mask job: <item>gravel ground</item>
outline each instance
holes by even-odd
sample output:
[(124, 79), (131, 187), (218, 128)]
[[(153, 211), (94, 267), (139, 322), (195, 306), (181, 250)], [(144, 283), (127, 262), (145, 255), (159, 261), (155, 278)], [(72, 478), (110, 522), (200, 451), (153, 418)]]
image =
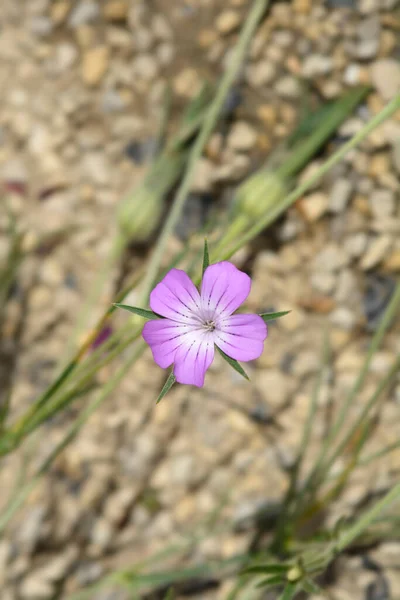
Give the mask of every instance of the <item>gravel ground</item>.
[[(305, 196), (256, 245), (241, 252), (237, 261), (251, 271), (254, 283), (247, 307), (255, 312), (291, 309), (291, 314), (272, 326), (263, 356), (248, 368), (252, 383), (241, 382), (225, 363), (215, 360), (202, 391), (177, 386), (154, 411), (154, 402), (164, 378), (147, 351), (110, 400), (100, 409), (39, 484), (0, 542), (0, 584), (2, 600), (42, 600), (65, 597), (115, 568), (123, 568), (196, 531), (211, 512), (221, 505), (221, 523), (242, 522), (261, 506), (280, 501), (287, 485), (287, 475), (306, 415), (308, 397), (320, 362), (323, 326), (329, 322), (333, 359), (331, 373), (322, 390), (321, 413), (312, 431), (314, 452), (325, 434), (326, 414), (351, 386), (400, 271), (400, 113), (395, 114)], [(28, 229), (31, 247), (44, 235), (62, 231), (48, 251), (29, 256), (22, 266), (17, 291), (8, 305), (2, 344), (12, 359), (14, 384), (13, 409), (17, 415), (52, 381), (56, 357), (62, 356), (78, 311), (111, 244), (115, 211), (120, 198), (140, 180), (146, 167), (142, 159), (154, 136), (168, 82), (174, 93), (174, 118), (207, 77), (215, 81), (227, 64), (249, 4), (248, 0), (107, 0), (2, 0), (0, 47), (0, 174), (19, 222)], [(356, 132), (400, 90), (399, 4), (392, 0), (275, 1), (251, 43), (250, 56), (230, 97), (232, 117), (212, 136), (200, 165), (192, 196), (178, 232), (181, 237), (202, 225), (204, 197), (220, 202), (294, 129), (306, 97), (332, 100), (352, 86), (368, 82), (372, 89), (365, 103), (345, 122), (330, 145), (330, 151)], [(339, 559), (329, 592), (334, 600), (400, 598), (399, 543), (390, 541), (368, 552), (368, 560), (379, 567), (372, 571), (365, 554)], [(400, 450), (354, 474), (349, 487), (327, 516), (328, 525), (362, 505), (369, 496), (387, 489), (400, 473)], [(247, 549), (251, 532), (233, 533), (229, 526), (226, 532), (210, 534), (196, 545), (192, 560), (227, 557)], [(371, 452), (399, 438), (400, 379), (382, 406), (369, 447)], [(373, 360), (367, 384), (354, 407), (354, 415), (400, 350), (398, 324)], [(80, 405), (73, 412), (45, 426), (46, 437), (34, 441), (37, 454), (29, 470), (55, 446)], [(2, 488), (9, 489), (29, 447), (3, 461)], [(233, 582), (227, 581), (211, 590), (197, 593), (198, 598), (224, 599)], [(114, 282), (108, 282), (92, 324), (110, 301)], [(124, 593), (92, 593), (95, 600), (125, 599)], [(141, 264), (143, 251), (132, 250), (132, 265)], [(0, 221), (0, 257), (5, 245), (4, 221)], [(105, 382), (110, 374), (106, 367), (99, 376)], [(317, 158), (302, 177), (319, 165)], [(175, 250), (182, 242), (175, 238), (171, 244)]]

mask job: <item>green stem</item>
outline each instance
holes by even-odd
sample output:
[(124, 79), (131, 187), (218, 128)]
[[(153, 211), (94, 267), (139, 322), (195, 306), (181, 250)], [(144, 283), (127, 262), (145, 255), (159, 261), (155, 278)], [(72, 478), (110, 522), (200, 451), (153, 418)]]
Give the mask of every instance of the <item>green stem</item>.
[(269, 0), (255, 0), (252, 8), (243, 28), (229, 67), (223, 76), (215, 97), (204, 119), (202, 126), (189, 157), (187, 169), (180, 186), (150, 261), (143, 284), (142, 301), (139, 305), (145, 304), (152, 288), (160, 265), (166, 249), (167, 242), (178, 221), (191, 187), (196, 165), (203, 152), (205, 146), (223, 107), (227, 95), (236, 77), (250, 42), (261, 18), (269, 4)]
[(338, 543), (336, 543), (336, 548), (337, 552), (341, 552), (363, 533), (374, 521), (396, 501), (400, 500), (400, 483), (398, 483), (379, 501), (370, 509), (366, 511), (357, 521), (354, 525), (347, 530), (340, 538)]

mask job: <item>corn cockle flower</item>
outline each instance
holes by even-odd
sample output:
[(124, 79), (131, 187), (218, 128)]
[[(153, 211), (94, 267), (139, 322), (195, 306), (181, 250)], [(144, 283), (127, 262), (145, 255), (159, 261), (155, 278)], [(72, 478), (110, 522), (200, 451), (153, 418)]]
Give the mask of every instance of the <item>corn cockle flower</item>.
[(261, 316), (254, 314), (233, 314), (248, 297), (251, 287), (251, 278), (239, 270), (231, 262), (219, 262), (205, 268), (200, 293), (185, 271), (175, 269), (170, 270), (150, 294), (150, 306), (153, 312), (164, 318), (147, 321), (144, 326), (143, 337), (151, 348), (155, 362), (162, 368), (166, 368), (173, 364), (173, 372), (178, 382), (203, 387), (205, 375), (214, 358), (215, 345), (232, 359), (243, 362), (254, 360), (262, 354), (264, 342), (267, 336), (267, 326)]

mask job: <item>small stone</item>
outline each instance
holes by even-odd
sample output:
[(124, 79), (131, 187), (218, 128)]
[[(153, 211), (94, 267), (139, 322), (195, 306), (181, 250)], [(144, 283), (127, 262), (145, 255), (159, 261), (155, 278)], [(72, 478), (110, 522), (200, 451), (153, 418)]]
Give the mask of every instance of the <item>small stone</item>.
[(194, 174), (192, 187), (192, 191), (202, 193), (209, 192), (212, 186), (213, 177), (214, 171), (214, 167), (211, 161), (206, 158), (202, 157), (197, 161)]
[(71, 3), (67, 0), (60, 0), (51, 5), (50, 12), (51, 18), (54, 24), (58, 26), (65, 22), (71, 9)]
[(371, 194), (369, 198), (369, 202), (371, 209), (371, 211), (375, 218), (389, 217), (393, 215), (395, 211), (396, 205), (396, 196), (394, 191), (386, 189), (375, 189)]
[(163, 14), (157, 14), (152, 18), (151, 28), (154, 35), (155, 39), (166, 42), (172, 40), (173, 36), (173, 30), (170, 24)]
[(345, 307), (339, 307), (333, 311), (330, 316), (330, 319), (333, 324), (342, 329), (349, 330), (353, 329), (357, 323), (357, 319), (355, 315), (349, 308)]
[(252, 65), (248, 66), (246, 70), (246, 76), (248, 81), (253, 87), (257, 88), (271, 83), (275, 77), (276, 73), (276, 68), (274, 64), (266, 60), (264, 60)]
[(294, 390), (294, 383), (288, 376), (277, 369), (269, 369), (258, 372), (255, 381), (255, 385), (267, 402), (270, 407), (276, 410), (282, 408), (289, 399)]
[(21, 600), (49, 600), (54, 597), (54, 584), (49, 581), (43, 580), (36, 576), (35, 572), (34, 572), (24, 579), (19, 589), (19, 592)]
[(369, 81), (369, 74), (366, 68), (356, 63), (352, 63), (347, 65), (344, 71), (343, 78), (343, 82), (347, 85), (351, 86), (355, 86), (361, 84), (367, 84)]
[(379, 264), (385, 257), (389, 252), (391, 248), (393, 241), (391, 237), (387, 235), (381, 235), (371, 242), (360, 262), (360, 266), (364, 271), (371, 269)]
[(100, 9), (98, 3), (93, 0), (84, 0), (79, 2), (71, 13), (68, 22), (70, 26), (74, 29), (86, 24), (92, 23), (97, 20), (100, 14)]
[(355, 258), (359, 258), (364, 252), (367, 246), (368, 242), (368, 237), (366, 233), (362, 232), (358, 232), (349, 236), (344, 240), (343, 247), (345, 251), (350, 257)]
[(300, 209), (302, 213), (309, 222), (315, 222), (319, 220), (326, 212), (328, 207), (328, 198), (324, 193), (320, 192), (315, 192), (302, 199), (299, 204)]
[(36, 36), (41, 37), (46, 37), (52, 34), (53, 28), (53, 24), (50, 18), (43, 16), (39, 15), (32, 18), (30, 25), (30, 29), (32, 33)]
[(400, 249), (398, 248), (393, 251), (387, 258), (384, 263), (384, 269), (389, 272), (399, 272), (400, 270)]
[(312, 0), (294, 0), (293, 3), (293, 11), (302, 14), (306, 15), (310, 13), (312, 6)]
[(329, 199), (329, 211), (336, 213), (340, 213), (345, 210), (353, 191), (353, 186), (351, 182), (347, 179), (343, 179), (336, 180), (332, 188)]
[(105, 5), (103, 11), (104, 16), (107, 21), (112, 22), (125, 22), (127, 18), (129, 8), (127, 0), (108, 0)]
[(328, 75), (333, 70), (333, 58), (322, 55), (314, 54), (307, 57), (304, 61), (303, 65), (302, 70), (304, 77), (308, 78), (312, 78), (320, 76)]
[(225, 35), (229, 34), (236, 30), (239, 26), (242, 20), (241, 15), (237, 12), (233, 10), (226, 10), (219, 15), (216, 20), (216, 28), (220, 34)]
[(372, 84), (374, 85), (378, 92), (385, 101), (389, 101), (395, 97), (400, 91), (400, 63), (394, 59), (389, 58), (377, 60), (370, 67)]
[(205, 30), (201, 30), (198, 36), (198, 43), (201, 48), (206, 49), (206, 50), (210, 48), (217, 42), (218, 36), (217, 32), (216, 32), (212, 29), (203, 29)]
[(110, 55), (108, 47), (104, 46), (99, 46), (84, 52), (82, 63), (82, 78), (85, 84), (92, 87), (98, 85), (103, 78), (108, 68)]
[(290, 75), (286, 75), (288, 76), (283, 77), (276, 82), (275, 89), (276, 93), (280, 96), (290, 99), (296, 99), (301, 95), (302, 91), (300, 84), (298, 79)]
[(334, 272), (344, 267), (349, 263), (349, 259), (341, 247), (334, 243), (328, 243), (318, 254), (314, 260), (314, 268), (317, 270), (324, 270), (330, 272)]
[(136, 77), (144, 81), (150, 81), (156, 78), (158, 71), (158, 65), (153, 55), (149, 54), (142, 54), (136, 58), (133, 64), (133, 70)]
[(374, 14), (360, 22), (357, 28), (357, 35), (359, 39), (358, 43), (356, 45), (355, 52), (358, 58), (364, 60), (373, 58), (378, 54), (380, 39), (380, 21), (378, 16)]
[(251, 150), (254, 146), (257, 140), (257, 133), (254, 128), (250, 126), (247, 122), (243, 121), (239, 121), (233, 125), (228, 137), (227, 141), (227, 145), (231, 150), (236, 151), (243, 152)]
[(177, 95), (182, 96), (186, 98), (191, 98), (198, 93), (200, 88), (201, 84), (198, 72), (193, 68), (184, 68), (175, 78), (173, 84), (174, 90)]
[(318, 272), (313, 273), (310, 279), (310, 283), (315, 290), (324, 294), (331, 294), (335, 288), (336, 284), (336, 278), (334, 274), (327, 272), (322, 271)]

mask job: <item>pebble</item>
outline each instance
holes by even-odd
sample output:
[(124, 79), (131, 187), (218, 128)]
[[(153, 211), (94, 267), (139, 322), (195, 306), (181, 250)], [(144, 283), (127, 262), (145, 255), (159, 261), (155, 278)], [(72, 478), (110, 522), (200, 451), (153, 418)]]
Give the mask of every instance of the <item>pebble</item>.
[(92, 23), (97, 20), (100, 15), (100, 9), (98, 3), (93, 0), (83, 0), (77, 3), (76, 6), (71, 13), (68, 20), (68, 23), (70, 27), (75, 29), (87, 24)]
[(388, 58), (375, 61), (371, 66), (370, 69), (372, 84), (374, 85), (378, 92), (385, 101), (389, 101), (395, 97), (400, 91), (400, 63), (394, 59)]
[(191, 98), (197, 94), (201, 86), (201, 82), (197, 70), (189, 67), (185, 68), (174, 78), (173, 85), (174, 90), (177, 95), (187, 98)]
[(82, 78), (85, 84), (91, 87), (97, 86), (102, 80), (108, 68), (110, 56), (109, 48), (106, 46), (98, 46), (98, 47), (88, 50), (84, 54), (82, 60), (82, 66), (81, 70)]
[(110, 22), (117, 22), (117, 23), (126, 21), (128, 15), (129, 5), (127, 0), (108, 0), (105, 5), (103, 9), (103, 13), (106, 20)]
[(324, 270), (328, 272), (334, 272), (346, 266), (349, 262), (349, 258), (346, 254), (341, 247), (334, 243), (328, 243), (317, 255), (313, 262), (315, 270)]
[(49, 600), (54, 597), (55, 588), (53, 583), (39, 578), (33, 571), (29, 576), (24, 579), (19, 589), (19, 593), (21, 600)]
[(327, 75), (331, 73), (333, 69), (334, 64), (332, 58), (324, 55), (312, 54), (304, 59), (302, 70), (303, 76), (310, 79), (315, 77)]
[(336, 326), (345, 330), (351, 330), (355, 327), (357, 323), (357, 319), (355, 314), (347, 307), (338, 307), (331, 313), (330, 318), (331, 322)]
[(216, 20), (216, 28), (220, 34), (225, 35), (229, 34), (235, 31), (239, 26), (242, 20), (241, 14), (236, 11), (232, 10), (226, 10), (219, 15)]
[(380, 263), (390, 251), (393, 241), (391, 237), (387, 235), (381, 235), (373, 240), (370, 244), (360, 262), (360, 267), (365, 271), (372, 269)]
[(299, 98), (302, 93), (302, 89), (299, 80), (291, 75), (287, 75), (276, 82), (275, 86), (275, 90), (278, 95), (290, 99), (295, 99)]
[(331, 273), (322, 271), (311, 274), (310, 282), (313, 288), (318, 291), (324, 294), (331, 294), (335, 288), (336, 284), (336, 276)]
[(353, 185), (348, 179), (342, 178), (335, 181), (331, 190), (329, 200), (329, 210), (334, 213), (339, 213), (343, 212), (346, 208), (352, 194), (353, 190)]
[(152, 54), (143, 54), (138, 56), (133, 63), (133, 68), (134, 76), (144, 81), (150, 81), (155, 79), (158, 73), (158, 66), (157, 62)]
[(256, 374), (255, 385), (272, 409), (278, 410), (284, 406), (294, 390), (294, 382), (290, 380), (289, 376), (276, 369), (264, 369)]
[(274, 64), (266, 60), (263, 60), (253, 65), (249, 65), (246, 70), (246, 77), (250, 85), (256, 88), (264, 86), (270, 84), (274, 80), (276, 73), (276, 68)]
[(357, 35), (359, 39), (358, 43), (356, 44), (355, 53), (358, 58), (362, 60), (366, 60), (374, 58), (377, 54), (379, 49), (381, 28), (379, 18), (377, 14), (374, 14), (360, 22), (357, 28)]
[(328, 198), (325, 193), (319, 192), (315, 192), (302, 199), (299, 204), (302, 213), (308, 221), (313, 223), (317, 221), (326, 213), (328, 206)]
[(394, 191), (387, 189), (375, 189), (371, 194), (368, 199), (373, 216), (378, 219), (382, 217), (389, 217), (393, 215), (395, 211), (396, 205), (396, 195)]
[(234, 151), (243, 152), (251, 150), (254, 146), (256, 142), (257, 138), (257, 134), (256, 130), (245, 121), (240, 121), (235, 123), (232, 127), (227, 140), (227, 145), (230, 149)]
[(359, 232), (348, 236), (344, 239), (343, 245), (344, 251), (352, 258), (359, 258), (364, 252), (367, 246), (368, 242), (368, 235), (364, 232)]

